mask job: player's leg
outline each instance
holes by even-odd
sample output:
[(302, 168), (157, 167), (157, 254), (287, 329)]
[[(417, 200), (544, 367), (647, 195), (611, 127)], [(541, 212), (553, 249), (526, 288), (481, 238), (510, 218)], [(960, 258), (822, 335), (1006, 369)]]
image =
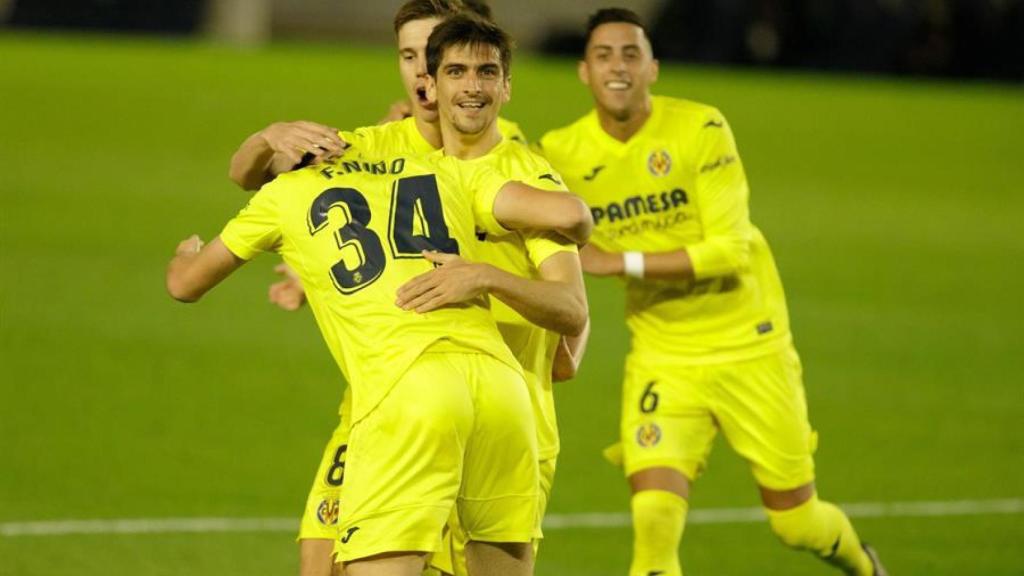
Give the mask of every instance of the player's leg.
[(344, 572), (345, 576), (421, 576), (424, 568), (426, 554), (419, 552), (410, 552), (408, 553), (397, 553), (383, 554), (361, 559), (345, 564)]
[(704, 466), (716, 429), (703, 397), (702, 388), (703, 369), (698, 367), (669, 367), (631, 360), (627, 362), (623, 394), (621, 430), (623, 465), (632, 490), (631, 504), (634, 538), (630, 576), (647, 576), (652, 573), (674, 576), (682, 574), (678, 551), (687, 515), (690, 484)]
[(468, 541), (466, 548), (466, 556), (468, 572), (471, 576), (524, 576), (533, 574), (533, 552), (531, 543), (497, 543), (474, 541)]
[(760, 487), (762, 500), (767, 512), (772, 530), (785, 545), (800, 550), (808, 550), (847, 573), (859, 576), (881, 576), (885, 575), (874, 564), (845, 513), (833, 504), (819, 499), (812, 483), (788, 490), (777, 490)]
[(300, 576), (332, 576), (335, 572), (335, 564), (333, 560), (334, 540), (322, 538), (305, 538), (300, 540)]
[[(431, 567), (438, 571), (437, 576), (469, 576), (466, 558), (467, 538), (455, 513), (449, 521), (445, 536), (442, 540), (442, 547), (431, 560)], [(550, 497), (557, 465), (557, 457), (539, 461), (540, 483), (537, 535), (533, 540), (533, 553), (535, 562), (543, 535), (542, 528), (543, 518), (545, 514)]]
[(813, 454), (816, 444), (816, 436), (809, 423), (799, 358), (791, 347), (779, 353), (749, 361), (713, 367), (715, 386), (714, 410), (724, 434), (735, 449), (751, 464), (772, 530), (784, 544), (796, 549), (809, 551), (849, 574), (872, 576), (874, 568), (847, 516), (837, 507), (818, 498), (815, 490)]
[(344, 563), (349, 576), (369, 574), (419, 574), (423, 571), (426, 557), (437, 549), (439, 535), (455, 504), (463, 473), (463, 449), (474, 426), (474, 409), (471, 389), (460, 370), (449, 358), (452, 354), (441, 354), (428, 351), (415, 362), (380, 403), (352, 427), (341, 498), (346, 503), (342, 508), (335, 550), (338, 560)]
[(652, 573), (677, 576), (682, 574), (678, 551), (684, 529), (687, 512), (690, 480), (684, 474), (673, 468), (659, 467), (641, 470), (628, 477), (632, 493), (630, 504), (634, 537), (630, 576), (647, 576)]
[(465, 447), (465, 467), (458, 502), (459, 520), (467, 540), (466, 551), (467, 568), (472, 576), (526, 576), (533, 573), (532, 541), (538, 534), (539, 479), (536, 430), (526, 384), (519, 372), (487, 355), (466, 355), (475, 376), (474, 400), (475, 414), (473, 433)]
[(350, 416), (351, 401), (350, 392), (346, 390), (339, 413), (339, 424), (334, 431), (326, 446), (309, 494), (300, 526), (299, 540), (300, 550), (300, 576), (331, 576), (335, 566), (333, 553), (334, 541), (338, 537), (337, 523), (339, 511), (339, 495), (344, 476), (345, 456), (347, 452), (351, 421)]

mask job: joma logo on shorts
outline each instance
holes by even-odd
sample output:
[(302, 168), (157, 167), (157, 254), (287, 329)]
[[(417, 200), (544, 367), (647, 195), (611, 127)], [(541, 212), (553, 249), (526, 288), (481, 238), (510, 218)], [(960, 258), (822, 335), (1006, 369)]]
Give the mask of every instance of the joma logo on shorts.
[(354, 533), (360, 529), (357, 525), (356, 527), (352, 527), (348, 529), (345, 535), (341, 538), (341, 542), (344, 544), (348, 543)]

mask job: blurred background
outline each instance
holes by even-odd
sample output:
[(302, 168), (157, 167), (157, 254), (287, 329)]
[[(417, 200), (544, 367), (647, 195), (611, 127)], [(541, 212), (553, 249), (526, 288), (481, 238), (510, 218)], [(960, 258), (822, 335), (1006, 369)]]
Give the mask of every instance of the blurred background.
[[(164, 269), (178, 241), (194, 232), (211, 239), (249, 198), (227, 178), (229, 159), (244, 138), (273, 122), (304, 119), (346, 128), (374, 124), (403, 96), (390, 21), (401, 0), (74, 0), (0, 0), (0, 576), (222, 576), (297, 573), (297, 521), (345, 386), (307, 310), (287, 314), (266, 302), (276, 257), (259, 257), (195, 306), (173, 302), (164, 291)], [(622, 3), (645, 14), (663, 63), (655, 93), (713, 104), (730, 119), (751, 185), (751, 217), (770, 241), (786, 290), (813, 423), (820, 435), (816, 464), (821, 494), (843, 506), (895, 575), (1024, 575), (1024, 234), (1024, 104), (1022, 0), (653, 0)], [(555, 387), (563, 447), (536, 574), (540, 576), (624, 576), (631, 543), (626, 484), (600, 452), (617, 438), (623, 358), (629, 346), (619, 282), (587, 280), (594, 333), (578, 379)], [(830, 573), (814, 558), (781, 547), (759, 515), (758, 497), (748, 466), (718, 439), (706, 475), (695, 485), (682, 553), (687, 574), (816, 576)], [(502, 111), (533, 140), (588, 113), (592, 97), (575, 77), (581, 27), (588, 13), (607, 1), (493, 0), (494, 17), (518, 38), (511, 103)]]
[[(642, 14), (650, 23), (655, 49), (660, 58), (685, 62), (898, 74), (1024, 80), (1024, 0), (715, 0), (633, 0), (622, 3)], [(390, 23), (396, 2), (364, 2), (337, 0), (37, 0), (0, 0), (0, 21), (11, 27), (81, 29), (187, 35), (205, 34), (234, 43), (257, 44), (273, 39), (338, 39), (389, 42), (391, 35)], [(497, 19), (517, 38), (521, 47), (556, 54), (578, 54), (581, 39), (579, 29), (587, 14), (609, 3), (603, 0), (552, 2), (545, 0), (497, 0), (491, 3)]]

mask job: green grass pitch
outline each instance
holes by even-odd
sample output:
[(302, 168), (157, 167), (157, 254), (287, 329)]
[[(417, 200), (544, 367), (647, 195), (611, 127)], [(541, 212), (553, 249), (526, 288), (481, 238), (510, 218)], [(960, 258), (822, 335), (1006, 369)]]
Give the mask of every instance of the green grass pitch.
[[(308, 313), (285, 314), (265, 302), (274, 258), (261, 258), (196, 306), (177, 305), (163, 291), (163, 271), (177, 241), (194, 231), (209, 239), (247, 199), (226, 177), (229, 156), (244, 137), (275, 119), (314, 119), (347, 128), (374, 122), (401, 93), (393, 53), (383, 48), (281, 45), (251, 52), (190, 43), (3, 35), (0, 45), (0, 523), (55, 519), (206, 517), (298, 517), (323, 444), (332, 429), (342, 384)], [(656, 92), (714, 103), (730, 118), (751, 180), (753, 218), (771, 241), (787, 290), (814, 423), (821, 435), (817, 461), (821, 494), (839, 503), (1024, 498), (1024, 304), (1024, 239), (1024, 91), (1016, 87), (825, 77), (665, 66)], [(298, 560), (289, 532), (212, 534), (0, 536), (0, 576), (153, 574), (234, 575), (293, 573)], [(594, 336), (580, 377), (557, 388), (563, 444), (551, 513), (622, 512), (629, 504), (623, 480), (599, 455), (616, 434), (621, 362), (628, 345), (618, 284), (590, 283)], [(1024, 515), (855, 519), (861, 535), (878, 546), (894, 574), (1024, 574)], [(681, 556), (691, 574), (828, 574), (813, 558), (783, 549), (763, 524), (689, 525)], [(572, 61), (516, 60), (513, 99), (506, 111), (532, 138), (587, 111), (590, 96), (576, 81)], [(631, 538), (628, 527), (549, 530), (536, 569), (543, 576), (625, 575)], [(692, 509), (756, 506), (755, 488), (745, 466), (721, 441), (692, 499)]]

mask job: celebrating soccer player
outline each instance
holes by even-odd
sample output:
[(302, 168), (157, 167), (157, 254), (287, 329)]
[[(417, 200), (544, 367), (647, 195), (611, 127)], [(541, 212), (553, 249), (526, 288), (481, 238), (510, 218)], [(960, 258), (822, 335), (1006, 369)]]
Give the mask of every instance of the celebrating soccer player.
[[(519, 143), (524, 139), (516, 126), (497, 116), (509, 96), (509, 41), (499, 29), (480, 20), (459, 18), (438, 27), (440, 21), (461, 11), (459, 3), (434, 0), (411, 0), (401, 7), (395, 18), (401, 71), (413, 114), (403, 121), (341, 133), (348, 146), (344, 159), (399, 154), (427, 154), (441, 145), (443, 127), (448, 126), (445, 139), (474, 164), (489, 166), (507, 177), (547, 190), (566, 190), (559, 177), (544, 159)], [(484, 294), (492, 295), (492, 310), (501, 333), (525, 371), (537, 426), (541, 479), (541, 520), (552, 486), (559, 445), (551, 383), (553, 379), (568, 379), (574, 374), (586, 336), (587, 305), (575, 246), (549, 234), (517, 234), (480, 242), (477, 263), (449, 254), (426, 255), (440, 266), (399, 288), (398, 305), (423, 312)], [(341, 409), (341, 421), (326, 448), (308, 500), (301, 528), (302, 572), (305, 576), (325, 574), (330, 570), (330, 553), (338, 527), (334, 523), (340, 485), (344, 479), (351, 401), (347, 395)], [(316, 150), (321, 158), (334, 156), (334, 146), (325, 140), (323, 149), (315, 147), (315, 139), (302, 136), (312, 123), (271, 126), (247, 139), (232, 161), (232, 176), (244, 187), (256, 186), (293, 166), (305, 151)], [(465, 535), (454, 521), (445, 549), (433, 556), (431, 563), (446, 574), (465, 573), (462, 551)], [(277, 303), (299, 305), (304, 298), (298, 280), (286, 280), (271, 289)], [(432, 75), (439, 78), (433, 98), (428, 98), (428, 36), (431, 40)], [(445, 67), (440, 65), (442, 54), (448, 54)]]
[(885, 574), (872, 549), (862, 544), (843, 511), (816, 496), (813, 458), (816, 436), (808, 420), (799, 358), (793, 346), (782, 287), (767, 241), (749, 219), (747, 180), (728, 123), (718, 110), (698, 103), (649, 94), (659, 69), (639, 16), (626, 9), (604, 9), (591, 16), (587, 27), (585, 53), (577, 71), (592, 93), (596, 109), (574, 123), (545, 135), (540, 144), (571, 189), (587, 200), (597, 225), (591, 244), (580, 251), (585, 273), (625, 278), (632, 347), (626, 362), (620, 434), (621, 458), (633, 495), (634, 552), (630, 576), (681, 575), (677, 549), (683, 532), (691, 484), (703, 467), (714, 437), (719, 430), (751, 467), (773, 532), (788, 546), (809, 551), (851, 575)]

